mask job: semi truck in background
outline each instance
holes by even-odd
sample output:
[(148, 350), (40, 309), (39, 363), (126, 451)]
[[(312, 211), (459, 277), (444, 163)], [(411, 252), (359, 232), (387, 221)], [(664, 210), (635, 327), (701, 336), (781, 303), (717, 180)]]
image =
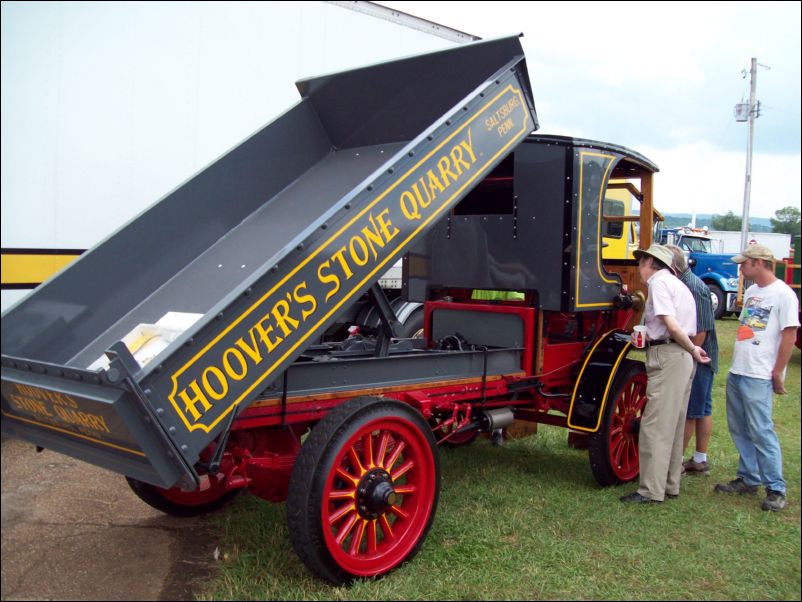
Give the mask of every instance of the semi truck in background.
[(710, 290), (715, 316), (718, 319), (729, 313), (736, 311), (736, 302), (738, 294), (738, 271), (737, 266), (732, 260), (732, 254), (721, 254), (713, 252), (713, 241), (706, 230), (687, 227), (661, 229), (657, 241), (661, 244), (673, 244), (683, 249), (687, 254), (693, 273), (703, 280)]
[[(716, 319), (738, 311), (739, 285), (739, 270), (731, 258), (740, 251), (741, 232), (710, 231), (706, 228), (676, 227), (660, 230), (655, 238), (661, 244), (675, 244), (686, 252), (693, 273), (703, 280), (710, 290)], [(749, 232), (749, 244), (759, 243), (769, 247), (777, 259), (785, 265), (787, 259), (793, 257), (794, 251), (791, 244), (791, 235), (778, 233), (755, 233)]]

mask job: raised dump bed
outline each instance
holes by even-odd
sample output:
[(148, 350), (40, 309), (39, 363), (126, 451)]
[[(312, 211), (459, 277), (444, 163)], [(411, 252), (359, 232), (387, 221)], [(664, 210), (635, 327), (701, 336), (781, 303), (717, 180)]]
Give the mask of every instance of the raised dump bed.
[(194, 467), (202, 450), (324, 332), (342, 310), (366, 291), (413, 242), (476, 185), (537, 125), (522, 49), (513, 36), (297, 82), (302, 101), (185, 183), (5, 313), (2, 318), (2, 431), (160, 486), (194, 488), (199, 481)]

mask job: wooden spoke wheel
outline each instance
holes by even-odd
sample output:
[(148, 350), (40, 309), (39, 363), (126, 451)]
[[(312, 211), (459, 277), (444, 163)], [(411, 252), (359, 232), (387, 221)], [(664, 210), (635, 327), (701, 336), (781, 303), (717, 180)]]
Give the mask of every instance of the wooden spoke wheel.
[(385, 574), (411, 558), (420, 548), (433, 521), (439, 496), (440, 471), (438, 450), (432, 432), (419, 412), (401, 402), (376, 398), (356, 398), (331, 411), (314, 429), (306, 441), (296, 462), (290, 482), (287, 506), (290, 536), (298, 555), (313, 572), (335, 583), (345, 583), (356, 577), (371, 577)]

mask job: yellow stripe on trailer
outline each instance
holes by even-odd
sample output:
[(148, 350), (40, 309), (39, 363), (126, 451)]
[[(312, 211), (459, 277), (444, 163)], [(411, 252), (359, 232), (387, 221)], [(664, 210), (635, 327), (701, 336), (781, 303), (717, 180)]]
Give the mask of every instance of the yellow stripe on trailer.
[(57, 252), (45, 252), (41, 251), (23, 252), (11, 252), (4, 250), (1, 257), (0, 270), (3, 286), (26, 285), (33, 287), (45, 281), (72, 262), (80, 255), (81, 251)]

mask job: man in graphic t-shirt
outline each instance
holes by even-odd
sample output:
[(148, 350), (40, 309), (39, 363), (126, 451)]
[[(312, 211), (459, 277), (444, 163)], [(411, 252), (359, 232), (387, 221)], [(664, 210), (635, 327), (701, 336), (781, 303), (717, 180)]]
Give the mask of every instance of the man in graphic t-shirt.
[(740, 455), (736, 480), (714, 486), (715, 491), (725, 493), (756, 494), (759, 485), (765, 486), (767, 495), (762, 504), (762, 510), (780, 511), (786, 506), (786, 484), (783, 478), (781, 450), (772, 419), (772, 393), (785, 394), (785, 371), (790, 358), (799, 325), (799, 302), (791, 287), (775, 277), (773, 253), (766, 247), (755, 243), (731, 259), (741, 265), (741, 271), (745, 278), (755, 282), (745, 292), (731, 368), (727, 380), (726, 400), (729, 430)]

